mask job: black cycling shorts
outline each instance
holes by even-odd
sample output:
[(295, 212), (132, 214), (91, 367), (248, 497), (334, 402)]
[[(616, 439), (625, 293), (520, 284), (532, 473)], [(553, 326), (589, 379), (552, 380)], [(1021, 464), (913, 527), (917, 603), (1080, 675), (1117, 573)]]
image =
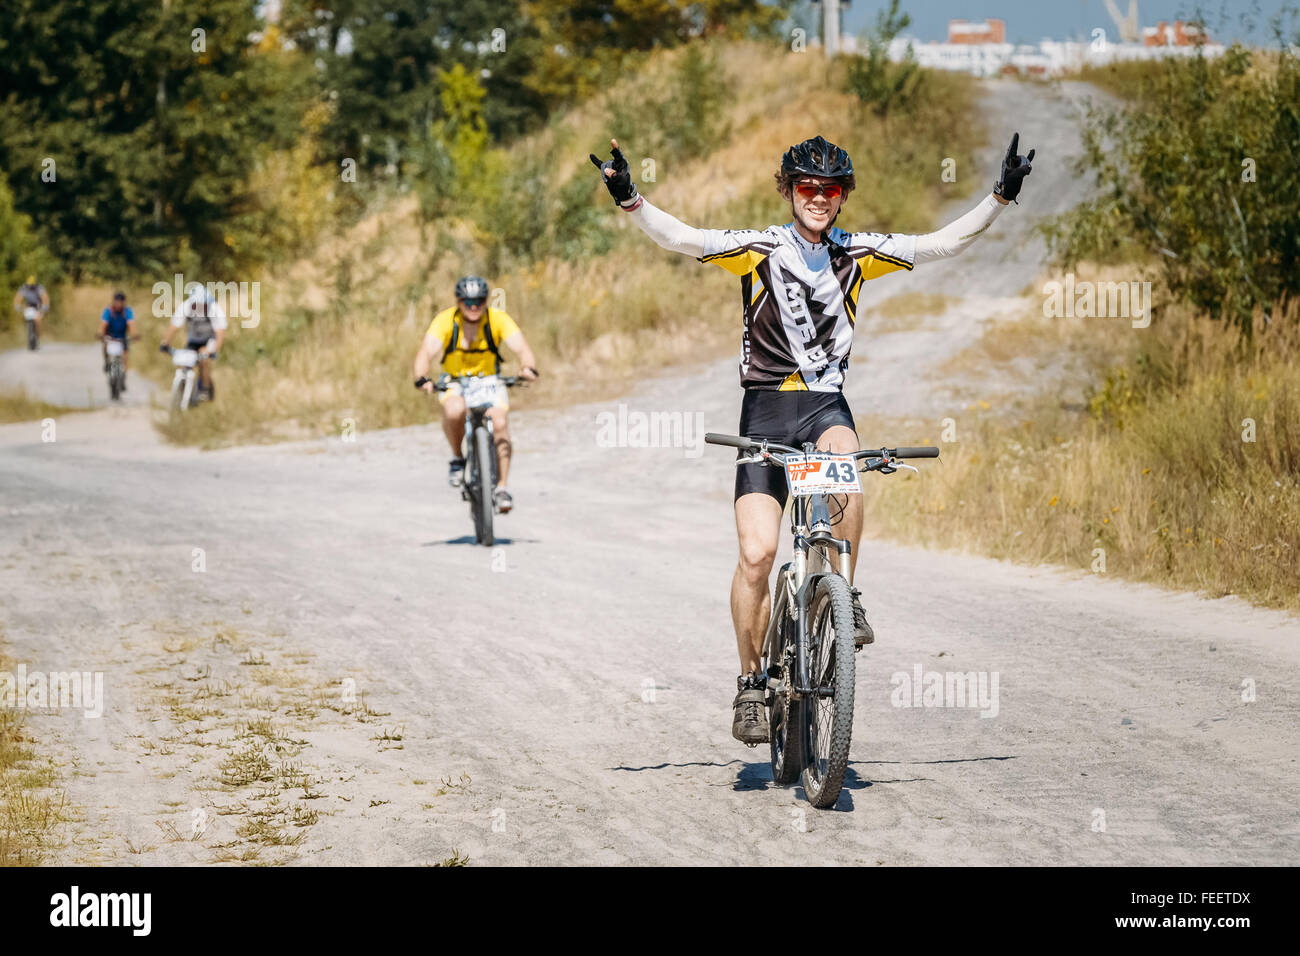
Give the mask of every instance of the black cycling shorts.
[[(799, 448), (804, 442), (816, 442), (827, 429), (841, 424), (856, 432), (853, 416), (846, 400), (841, 392), (783, 391), (750, 388), (746, 390), (743, 400), (738, 435), (777, 442)], [(734, 499), (749, 493), (765, 493), (776, 499), (784, 506), (788, 496), (788, 484), (783, 469), (773, 465), (748, 464), (737, 466)], [(750, 454), (741, 450), (737, 458)]]

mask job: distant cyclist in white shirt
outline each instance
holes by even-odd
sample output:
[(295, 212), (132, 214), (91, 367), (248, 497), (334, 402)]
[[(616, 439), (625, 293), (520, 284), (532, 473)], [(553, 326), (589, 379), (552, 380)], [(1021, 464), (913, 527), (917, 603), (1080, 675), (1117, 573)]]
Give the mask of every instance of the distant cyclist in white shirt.
[[(963, 251), (990, 226), (1004, 205), (1017, 197), (1034, 155), (1018, 156), (1018, 132), (1006, 152), (999, 181), (974, 209), (938, 231), (924, 235), (848, 232), (833, 225), (857, 179), (848, 153), (819, 136), (790, 147), (775, 175), (777, 191), (791, 204), (792, 222), (763, 229), (700, 229), (685, 224), (640, 197), (616, 140), (611, 140), (613, 161), (591, 157), (615, 202), (661, 247), (718, 265), (740, 279), (743, 309), (740, 378), (745, 391), (738, 434), (798, 447), (806, 441), (839, 455), (860, 450), (851, 411), (842, 393), (854, 333), (859, 292), (864, 281)], [(737, 466), (734, 501), (740, 555), (730, 591), (741, 670), (733, 711), (733, 736), (748, 744), (767, 742), (769, 733), (764, 705), (765, 678), (760, 669), (761, 648), (770, 612), (769, 576), (778, 547), (787, 487), (782, 470), (759, 464)], [(842, 536), (852, 544), (851, 561), (855, 568), (862, 525), (862, 496), (852, 495), (843, 515)], [(875, 640), (854, 588), (855, 643), (860, 647)]]
[(223, 310), (206, 287), (196, 287), (177, 309), (171, 320), (169, 329), (160, 346), (161, 351), (168, 351), (176, 331), (183, 327), (186, 329), (186, 348), (200, 352), (199, 371), (201, 396), (210, 401), (214, 398), (214, 388), (211, 377), (211, 361), (215, 359), (223, 343), (227, 327), (227, 318)]

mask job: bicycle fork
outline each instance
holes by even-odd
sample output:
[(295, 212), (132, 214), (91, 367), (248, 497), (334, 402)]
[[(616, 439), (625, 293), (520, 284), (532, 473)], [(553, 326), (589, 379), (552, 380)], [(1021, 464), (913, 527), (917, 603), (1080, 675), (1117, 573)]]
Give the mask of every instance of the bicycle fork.
[[(789, 598), (795, 601), (797, 620), (795, 647), (794, 674), (787, 676), (792, 685), (789, 690), (793, 696), (833, 696), (833, 689), (815, 687), (810, 670), (809, 623), (808, 616), (817, 574), (830, 573), (830, 554), (832, 547), (838, 555), (839, 574), (848, 582), (851, 574), (851, 543), (833, 536), (825, 496), (817, 495), (807, 502), (796, 502), (793, 562), (790, 567)], [(814, 571), (810, 574), (810, 551), (817, 550)], [(807, 535), (802, 532), (805, 515), (812, 529)]]

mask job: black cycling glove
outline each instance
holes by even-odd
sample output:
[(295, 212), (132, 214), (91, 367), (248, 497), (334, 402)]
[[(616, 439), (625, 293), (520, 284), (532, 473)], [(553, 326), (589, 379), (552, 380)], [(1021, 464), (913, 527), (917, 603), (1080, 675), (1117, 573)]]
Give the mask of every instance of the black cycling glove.
[[(602, 162), (595, 154), (589, 154), (590, 161), (601, 171), (602, 180), (616, 203), (622, 207), (634, 206), (638, 198), (637, 186), (632, 182), (628, 164), (620, 149), (615, 145), (612, 149), (613, 161)], [(604, 174), (607, 169), (613, 171), (611, 175)]]
[(993, 189), (994, 194), (1008, 201), (1015, 201), (1021, 189), (1024, 178), (1033, 170), (1031, 165), (1036, 150), (1030, 149), (1027, 156), (1017, 155), (1019, 143), (1019, 133), (1015, 132), (1002, 163), (1001, 177)]

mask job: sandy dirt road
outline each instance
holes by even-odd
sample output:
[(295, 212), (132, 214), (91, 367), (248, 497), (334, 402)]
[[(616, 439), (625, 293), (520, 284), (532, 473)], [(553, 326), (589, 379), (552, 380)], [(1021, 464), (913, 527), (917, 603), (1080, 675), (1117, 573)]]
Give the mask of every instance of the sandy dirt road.
[[(879, 642), (859, 655), (852, 764), (836, 810), (812, 811), (798, 789), (773, 786), (765, 748), (747, 750), (728, 735), (736, 662), (725, 591), (734, 565), (730, 455), (697, 445), (700, 430), (733, 431), (741, 397), (731, 360), (648, 381), (620, 402), (516, 415), (515, 514), (500, 520), (497, 548), (475, 547), (465, 507), (444, 485), (446, 451), (430, 427), (209, 453), (160, 445), (141, 410), (119, 409), (60, 418), (56, 442), (43, 442), (39, 423), (0, 426), (0, 618), (11, 657), (29, 670), (103, 673), (103, 716), (72, 708), (32, 710), (32, 728), (58, 763), (74, 817), (48, 855), (53, 862), (131, 864), (250, 862), (332, 865), (437, 863), (457, 854), (475, 864), (845, 863), (850, 864), (1294, 864), (1300, 860), (1297, 782), (1300, 623), (1290, 616), (1078, 574), (868, 542), (858, 572)], [(1041, 157), (1027, 188), (1042, 204), (1010, 210), (962, 260), (866, 286), (876, 298), (919, 287), (965, 298), (919, 332), (858, 340), (874, 371), (850, 380), (855, 411), (939, 416), (950, 399), (931, 375), (1038, 272), (1042, 249), (1026, 234), (1033, 218), (1074, 202), (1080, 188), (1051, 155), (1069, 152), (1072, 130), (1061, 93), (994, 84), (986, 101), (994, 130), (1013, 121)], [(998, 674), (996, 714), (970, 707), (899, 706), (897, 680), (917, 670)], [(600, 429), (622, 404), (630, 412), (684, 412), (692, 425), (687, 448), (606, 447)]]
[[(106, 376), (103, 372), (102, 347), (98, 345), (47, 341), (36, 352), (23, 349), (0, 352), (0, 390), (22, 390), (29, 398), (67, 407), (94, 408), (111, 406)], [(126, 407), (147, 407), (156, 389), (153, 383), (136, 374), (128, 373), (126, 392), (117, 404)], [(134, 346), (137, 351), (142, 347), (136, 342)]]

